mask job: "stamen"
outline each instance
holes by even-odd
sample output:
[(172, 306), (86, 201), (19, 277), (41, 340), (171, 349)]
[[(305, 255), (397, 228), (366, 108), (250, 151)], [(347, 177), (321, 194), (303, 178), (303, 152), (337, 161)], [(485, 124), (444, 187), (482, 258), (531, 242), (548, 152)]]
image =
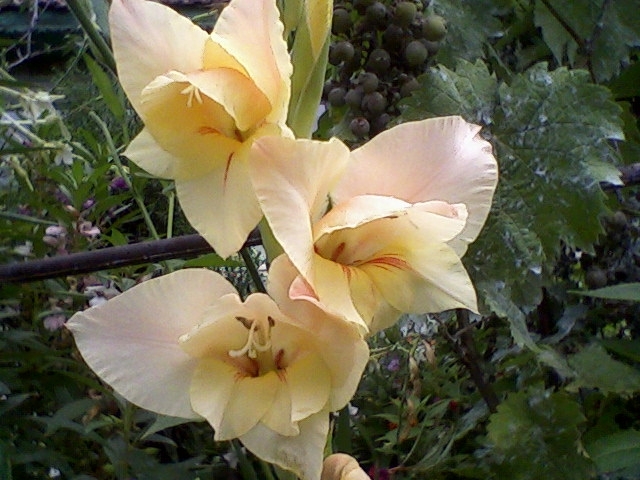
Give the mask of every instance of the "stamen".
[[(253, 359), (257, 358), (259, 352), (264, 352), (270, 350), (272, 345), (269, 334), (265, 335), (264, 343), (260, 343), (259, 335), (255, 335), (259, 328), (258, 322), (254, 320), (251, 324), (249, 330), (247, 342), (240, 350), (231, 350), (227, 353), (233, 358), (237, 358), (246, 354), (249, 358)], [(243, 317), (236, 317), (236, 319), (240, 321), (246, 327), (249, 320)]]
[(195, 86), (190, 84), (184, 89), (180, 93), (188, 96), (187, 101), (187, 107), (192, 107), (194, 97), (199, 104), (203, 103), (200, 93), (199, 89)]

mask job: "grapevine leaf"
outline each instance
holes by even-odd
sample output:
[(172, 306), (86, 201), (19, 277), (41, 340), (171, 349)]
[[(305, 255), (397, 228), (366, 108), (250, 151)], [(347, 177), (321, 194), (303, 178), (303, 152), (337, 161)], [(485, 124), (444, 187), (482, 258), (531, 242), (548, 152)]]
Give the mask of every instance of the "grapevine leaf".
[(595, 439), (592, 443), (586, 444), (585, 448), (596, 465), (600, 473), (605, 473), (618, 471), (627, 468), (635, 466), (636, 468), (640, 466), (640, 432), (632, 429), (621, 431)]
[[(497, 478), (524, 479), (577, 479), (591, 478), (592, 468), (591, 463), (577, 450), (580, 436), (578, 428), (585, 420), (579, 404), (563, 393), (552, 393), (542, 390), (535, 390), (531, 392), (519, 392), (510, 394), (506, 400), (498, 406), (497, 412), (491, 416), (487, 429), (488, 438), (495, 448), (495, 463), (494, 468)], [(567, 465), (571, 465), (571, 469), (567, 469)]]
[(491, 0), (435, 0), (431, 3), (434, 13), (446, 18), (448, 31), (438, 53), (438, 62), (444, 65), (451, 66), (455, 65), (457, 59), (463, 59), (471, 61), (484, 57), (484, 45), (489, 39), (501, 36), (502, 32), (502, 25), (495, 15), (497, 13), (495, 2)]
[(597, 344), (592, 344), (576, 354), (569, 357), (568, 361), (577, 373), (577, 378), (567, 387), (567, 391), (576, 391), (582, 387), (597, 388), (604, 393), (611, 392), (621, 394), (629, 394), (640, 390), (640, 371), (613, 359), (607, 354), (603, 347)]
[(632, 13), (638, 10), (637, 0), (577, 0), (570, 2), (559, 0), (539, 1), (535, 4), (535, 24), (542, 29), (543, 38), (559, 63), (563, 63), (566, 56), (570, 65), (574, 64), (578, 47), (590, 57), (591, 68), (596, 82), (603, 82), (618, 75), (622, 66), (630, 64), (630, 49), (640, 45), (640, 16)]

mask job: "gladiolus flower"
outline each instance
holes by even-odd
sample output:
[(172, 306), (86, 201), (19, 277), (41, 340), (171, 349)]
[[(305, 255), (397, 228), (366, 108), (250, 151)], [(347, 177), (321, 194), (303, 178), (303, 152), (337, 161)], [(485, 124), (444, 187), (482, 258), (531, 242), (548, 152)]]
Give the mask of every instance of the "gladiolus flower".
[(478, 137), (479, 127), (467, 123), (459, 117), (445, 117), (400, 125), (379, 135), (362, 147), (351, 153), (339, 141), (323, 142), (266, 137), (254, 142), (250, 171), (255, 190), (274, 235), (300, 275), (292, 282), (289, 293), (292, 298), (304, 298), (320, 302), (332, 311), (359, 325), (363, 331), (373, 332), (392, 325), (401, 313), (425, 313), (457, 308), (477, 309), (475, 290), (460, 260), (468, 244), (476, 238), (487, 216), (497, 181), (497, 167), (489, 143)]
[(67, 323), (86, 362), (102, 379), (132, 403), (161, 414), (192, 419), (205, 419), (214, 427), (216, 440), (239, 438), (247, 448), (263, 459), (291, 470), (303, 478), (316, 479), (320, 477), (324, 446), (328, 431), (328, 413), (347, 404), (354, 393), (368, 357), (368, 348), (357, 331), (341, 319), (329, 315), (312, 303), (288, 299), (287, 288), (296, 272), (275, 261), (275, 274), (269, 282), (273, 298), (263, 294), (252, 294), (243, 303), (232, 285), (218, 274), (204, 269), (181, 270), (140, 284), (105, 303), (74, 315)]
[(210, 35), (171, 9), (155, 2), (139, 0), (114, 0), (110, 12), (111, 37), (120, 81), (130, 101), (146, 126), (124, 153), (142, 168), (157, 176), (175, 180), (177, 194), (184, 212), (191, 223), (224, 258), (238, 250), (262, 216), (246, 171), (246, 159), (251, 141), (264, 134), (291, 135), (285, 124), (290, 93), (290, 77), (292, 69), (275, 0), (232, 0), (220, 15)]

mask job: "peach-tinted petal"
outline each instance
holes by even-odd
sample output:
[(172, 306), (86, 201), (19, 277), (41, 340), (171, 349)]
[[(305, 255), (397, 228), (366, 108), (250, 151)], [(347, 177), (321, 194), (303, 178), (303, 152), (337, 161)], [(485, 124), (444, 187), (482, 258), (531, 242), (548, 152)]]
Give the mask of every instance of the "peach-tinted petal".
[(174, 178), (178, 176), (182, 164), (181, 160), (163, 149), (155, 140), (148, 130), (144, 128), (131, 142), (123, 154), (140, 167), (153, 175), (162, 178)]
[(136, 110), (140, 111), (140, 95), (145, 86), (158, 76), (172, 70), (187, 72), (199, 70), (202, 66), (202, 59), (207, 33), (184, 16), (180, 15), (170, 8), (155, 2), (136, 0), (113, 0), (109, 15), (111, 40), (118, 69), (118, 77), (129, 99)]
[(241, 151), (229, 156), (225, 163), (203, 176), (189, 180), (176, 180), (176, 189), (181, 207), (190, 223), (213, 247), (220, 256), (226, 257), (239, 250), (250, 233), (260, 220), (262, 214), (249, 179), (244, 155)]
[(78, 347), (88, 365), (120, 394), (133, 403), (161, 414), (189, 418), (199, 418), (191, 407), (188, 394), (191, 374), (196, 367), (197, 361), (182, 350), (178, 343), (178, 338), (200, 321), (204, 311), (217, 297), (234, 291), (233, 287), (218, 274), (204, 269), (187, 269), (144, 282), (101, 305), (75, 314), (66, 325), (74, 335)]
[(291, 415), (292, 401), (291, 395), (287, 383), (280, 381), (278, 389), (274, 397), (273, 406), (261, 419), (262, 424), (281, 435), (291, 436), (300, 434), (298, 425), (292, 421)]
[(208, 421), (214, 429), (216, 440), (223, 440), (228, 438), (221, 435), (220, 426), (222, 422), (236, 382), (237, 369), (232, 365), (215, 358), (196, 359), (197, 366), (189, 377), (190, 384), (189, 391), (192, 408)]
[(247, 329), (236, 317), (248, 317), (246, 308), (236, 292), (221, 297), (201, 315), (200, 323), (184, 333), (179, 339), (181, 348), (191, 356), (199, 358), (208, 357), (214, 357), (219, 359), (228, 358), (228, 351), (241, 349), (246, 343), (247, 337)]
[(292, 281), (299, 274), (284, 254), (272, 261), (269, 275), (268, 290), (283, 312), (298, 323), (306, 330), (312, 332), (317, 349), (331, 373), (331, 387), (329, 409), (335, 410), (343, 407), (353, 396), (363, 370), (368, 360), (369, 352), (368, 346), (356, 328), (344, 321), (339, 317), (330, 316), (320, 303), (303, 300), (292, 300), (288, 294)]
[(481, 127), (466, 122), (460, 117), (444, 117), (402, 124), (383, 132), (367, 143), (353, 152), (351, 161), (341, 183), (333, 192), (333, 197), (337, 204), (357, 195), (369, 194), (393, 196), (412, 203), (439, 200), (452, 204), (464, 203), (469, 211), (469, 217), (464, 230), (452, 244), (459, 254), (464, 253), (466, 245), (477, 237), (487, 217), (498, 178), (497, 163), (492, 154), (490, 144), (477, 135)]
[(274, 235), (299, 270), (308, 270), (311, 262), (313, 253), (311, 223), (322, 215), (328, 206), (328, 192), (339, 178), (342, 168), (347, 162), (349, 153), (347, 147), (337, 140), (333, 139), (328, 142), (320, 142), (308, 140), (297, 140), (275, 137), (263, 137), (254, 142), (251, 153), (250, 170), (251, 179), (264, 213), (273, 231)]
[[(417, 236), (427, 242), (445, 243), (458, 235), (464, 227), (467, 215), (465, 205), (450, 205), (443, 202), (426, 202), (412, 205), (389, 197), (360, 196), (355, 197), (331, 210), (326, 216), (314, 225), (316, 251), (325, 258), (346, 265), (357, 265), (368, 260), (378, 252), (392, 243), (402, 243), (404, 239)], [(379, 203), (383, 208), (373, 212), (379, 216), (368, 215), (367, 205)], [(377, 198), (394, 200), (386, 210), (383, 202), (375, 202)], [(398, 209), (393, 208), (395, 202), (399, 202)]]
[(189, 82), (203, 94), (222, 106), (230, 116), (234, 119), (238, 129), (242, 131), (248, 130), (258, 123), (266, 116), (270, 109), (269, 101), (261, 91), (257, 88), (252, 80), (238, 71), (227, 68), (216, 68), (216, 69), (194, 72), (187, 75)]
[(283, 37), (283, 28), (275, 0), (254, 0), (252, 1), (232, 1), (222, 12), (217, 21), (211, 36), (212, 41), (218, 44), (238, 61), (245, 69), (249, 76), (268, 98), (273, 109), (265, 120), (270, 123), (284, 123), (288, 107), (290, 92), (290, 79), (292, 68), (286, 43)]
[(216, 440), (226, 440), (239, 437), (254, 427), (272, 407), (280, 381), (274, 371), (265, 375), (254, 377), (240, 376), (235, 368), (231, 364), (210, 358), (201, 360), (195, 371), (191, 385), (191, 400), (193, 409), (206, 419), (214, 427)]
[(229, 156), (241, 147), (242, 139), (236, 137), (235, 122), (222, 106), (201, 93), (196, 94), (193, 86), (188, 80), (187, 76), (178, 72), (170, 72), (153, 80), (142, 92), (141, 115), (148, 131), (162, 148), (176, 157), (178, 162), (174, 169), (174, 179), (187, 179), (198, 178), (215, 168), (223, 168)]
[(459, 258), (452, 248), (445, 244), (425, 241), (417, 236), (411, 239), (407, 238), (400, 244), (388, 246), (387, 250), (379, 252), (373, 259), (359, 267), (367, 273), (386, 300), (395, 308), (401, 311), (411, 313), (430, 313), (457, 308), (466, 308), (477, 312), (477, 305), (475, 291), (466, 271)]
[(302, 420), (323, 409), (328, 401), (331, 389), (331, 373), (320, 355), (314, 352), (310, 352), (297, 359), (284, 371), (284, 378), (288, 385), (292, 402), (291, 419), (295, 422)]
[(293, 472), (302, 480), (317, 480), (321, 475), (324, 447), (326, 442), (329, 426), (329, 411), (322, 411), (304, 420), (299, 422), (300, 434), (296, 436), (286, 436), (280, 435), (262, 424), (259, 424), (244, 435), (240, 437), (240, 441), (252, 452), (263, 460), (277, 465)]

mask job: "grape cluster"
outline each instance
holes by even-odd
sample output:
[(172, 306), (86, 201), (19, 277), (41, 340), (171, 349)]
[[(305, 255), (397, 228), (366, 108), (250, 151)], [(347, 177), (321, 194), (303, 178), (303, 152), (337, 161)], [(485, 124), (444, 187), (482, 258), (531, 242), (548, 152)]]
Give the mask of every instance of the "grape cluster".
[(332, 118), (338, 118), (347, 125), (351, 134), (346, 139), (358, 144), (384, 130), (392, 118), (398, 114), (397, 102), (420, 86), (415, 77), (424, 72), (432, 61), (447, 33), (446, 21), (442, 17), (429, 12), (427, 0), (335, 0), (332, 27), (333, 39), (329, 53), (329, 63), (333, 66), (331, 78), (326, 82), (323, 97)]

